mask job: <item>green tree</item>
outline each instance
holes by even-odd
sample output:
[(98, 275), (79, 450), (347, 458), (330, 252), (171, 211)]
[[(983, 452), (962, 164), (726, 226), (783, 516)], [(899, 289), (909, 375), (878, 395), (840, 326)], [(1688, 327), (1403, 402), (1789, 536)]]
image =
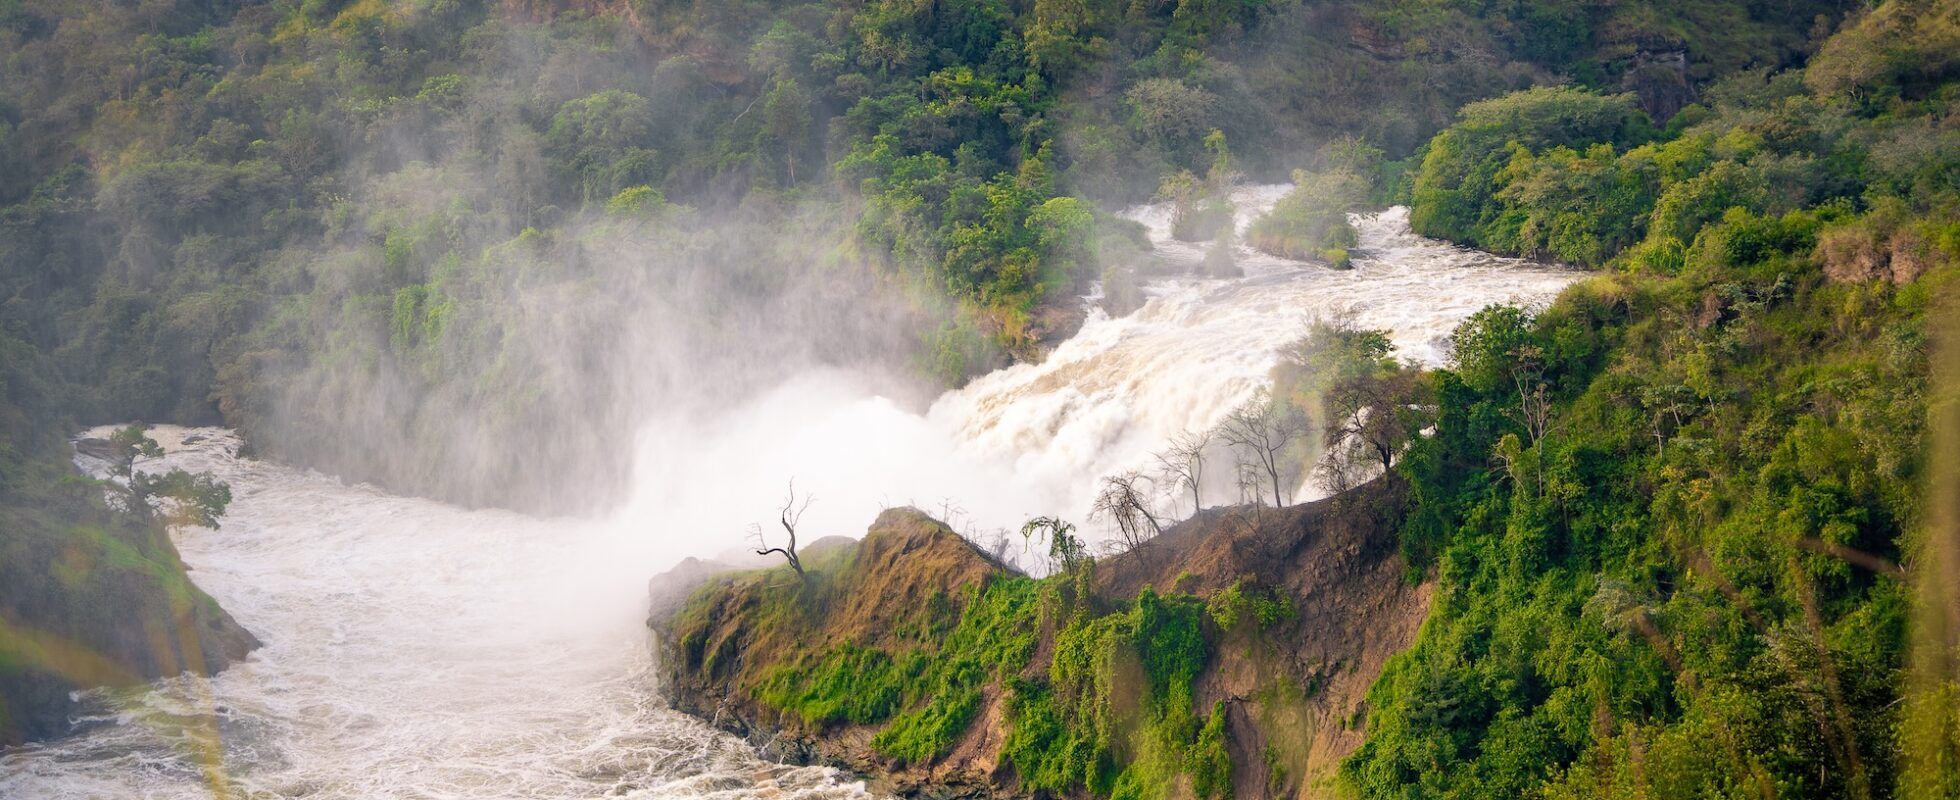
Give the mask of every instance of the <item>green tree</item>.
[(136, 457), (152, 458), (161, 457), (164, 453), (159, 443), (146, 434), (147, 426), (137, 423), (113, 431), (108, 440), (113, 457), (110, 466), (110, 473), (129, 477)]
[(1577, 89), (1540, 87), (1467, 105), (1459, 112), (1458, 121), (1432, 139), (1415, 178), (1411, 206), (1411, 225), (1418, 233), (1461, 241), (1481, 242), (1480, 230), (1501, 212), (1497, 194), (1503, 185), (1500, 174), (1520, 147), (1524, 153), (1551, 147), (1574, 147), (1605, 143), (1623, 146), (1641, 143), (1652, 135), (1651, 127), (1635, 106), (1631, 95), (1604, 96)]
[(205, 473), (192, 473), (179, 468), (160, 475), (137, 473), (131, 477), (130, 488), (136, 497), (145, 502), (161, 501), (164, 518), (171, 526), (216, 527), (233, 499), (229, 485)]
[(796, 157), (799, 150), (804, 149), (812, 124), (810, 107), (811, 99), (794, 78), (782, 78), (775, 81), (763, 99), (764, 133), (782, 150), (790, 185), (796, 183)]
[(563, 163), (578, 186), (580, 202), (596, 202), (632, 185), (649, 182), (658, 177), (655, 153), (650, 147), (654, 118), (650, 102), (643, 96), (622, 89), (610, 89), (564, 102), (554, 115), (544, 137), (548, 149)]

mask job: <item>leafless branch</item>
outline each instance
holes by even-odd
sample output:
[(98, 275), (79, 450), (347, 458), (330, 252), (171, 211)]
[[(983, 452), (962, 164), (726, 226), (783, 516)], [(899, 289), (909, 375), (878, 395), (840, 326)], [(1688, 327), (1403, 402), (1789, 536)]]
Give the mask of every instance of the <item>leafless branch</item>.
[(1135, 470), (1106, 477), (1092, 509), (1092, 516), (1110, 521), (1118, 531), (1120, 545), (1126, 550), (1133, 550), (1161, 533), (1162, 526), (1150, 503), (1151, 491), (1146, 485), (1149, 480)]
[(1282, 483), (1286, 451), (1301, 439), (1308, 427), (1304, 414), (1287, 404), (1276, 401), (1267, 390), (1261, 389), (1256, 395), (1230, 413), (1218, 430), (1219, 437), (1240, 452), (1240, 465), (1249, 464), (1261, 471), (1270, 483), (1275, 506), (1285, 506), (1289, 501)]
[(814, 500), (814, 495), (805, 495), (799, 504), (793, 479), (790, 480), (787, 497), (779, 510), (779, 521), (787, 535), (787, 545), (782, 547), (767, 547), (759, 526), (752, 526), (751, 532), (759, 546), (754, 550), (759, 555), (781, 554), (800, 579), (807, 581), (808, 577), (801, 563), (797, 550), (797, 528), (804, 513)]
[(1205, 451), (1210, 445), (1216, 435), (1215, 431), (1193, 432), (1186, 430), (1172, 437), (1165, 449), (1154, 456), (1158, 466), (1157, 477), (1171, 487), (1172, 491), (1188, 489), (1192, 497), (1194, 515), (1202, 509), (1201, 487), (1203, 482)]

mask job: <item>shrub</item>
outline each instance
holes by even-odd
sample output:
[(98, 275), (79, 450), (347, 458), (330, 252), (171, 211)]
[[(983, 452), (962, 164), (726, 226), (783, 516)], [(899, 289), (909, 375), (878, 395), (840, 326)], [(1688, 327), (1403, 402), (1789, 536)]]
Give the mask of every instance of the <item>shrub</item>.
[(1368, 183), (1356, 173), (1345, 171), (1318, 173), (1295, 171), (1294, 176), (1295, 187), (1277, 202), (1271, 210), (1254, 221), (1247, 230), (1247, 241), (1255, 248), (1272, 255), (1299, 260), (1319, 258), (1336, 263), (1337, 268), (1346, 268), (1346, 249), (1356, 244), (1356, 233), (1347, 217), (1367, 199)]

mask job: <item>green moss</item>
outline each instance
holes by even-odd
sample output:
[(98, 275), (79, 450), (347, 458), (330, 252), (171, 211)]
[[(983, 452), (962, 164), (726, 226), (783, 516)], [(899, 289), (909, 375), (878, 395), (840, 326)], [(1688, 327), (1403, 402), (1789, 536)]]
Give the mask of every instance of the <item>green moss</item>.
[(1264, 748), (1263, 755), (1267, 772), (1267, 793), (1277, 796), (1282, 795), (1288, 781), (1290, 772), (1283, 754), (1274, 746), (1269, 744)]
[(900, 676), (890, 656), (879, 650), (859, 647), (846, 643), (827, 653), (814, 664), (780, 667), (764, 680), (758, 692), (758, 699), (779, 709), (795, 714), (807, 725), (822, 726), (837, 723), (866, 724), (885, 720), (897, 709), (901, 698)]
[[(1148, 589), (1123, 609), (1099, 614), (1079, 601), (1073, 575), (1039, 580), (996, 576), (969, 591), (963, 602), (929, 600), (914, 618), (898, 622), (890, 645), (901, 652), (847, 643), (805, 655), (773, 669), (754, 692), (758, 700), (816, 727), (840, 724), (879, 725), (871, 743), (881, 754), (904, 763), (928, 762), (945, 754), (970, 728), (991, 693), (1001, 694), (1008, 728), (1000, 757), (1015, 769), (1027, 791), (1087, 791), (1100, 796), (1162, 797), (1162, 789), (1186, 774), (1200, 775), (1213, 796), (1229, 781), (1230, 764), (1223, 745), (1222, 709), (1206, 723), (1196, 716), (1190, 688), (1211, 655), (1205, 621), (1211, 616), (1204, 601), (1188, 595), (1160, 596)], [(1053, 661), (1045, 665), (1030, 664), (1042, 629), (1058, 625)], [(682, 650), (700, 646), (684, 632)], [(1260, 601), (1244, 601), (1248, 620)]]
[[(1035, 648), (1038, 634), (1038, 600), (1042, 587), (1039, 581), (1016, 577), (992, 577), (971, 592), (954, 627), (929, 656), (921, 658), (907, 698), (923, 698), (873, 738), (873, 746), (886, 755), (906, 761), (925, 761), (942, 754), (965, 732), (980, 709), (985, 685), (999, 685), (1005, 678), (1025, 667)], [(924, 613), (933, 613), (930, 602)]]
[(969, 726), (980, 709), (982, 698), (980, 687), (987, 677), (985, 668), (975, 659), (955, 656), (951, 664), (929, 671), (935, 680), (924, 687), (928, 697), (923, 705), (899, 716), (873, 738), (872, 746), (883, 754), (904, 762), (925, 762), (945, 753)]
[(1065, 792), (1078, 789), (1113, 797), (1162, 797), (1181, 775), (1198, 767), (1216, 773), (1219, 768), (1213, 754), (1191, 757), (1202, 732), (1194, 713), (1190, 688), (1210, 656), (1203, 602), (1186, 594), (1164, 597), (1146, 588), (1127, 609), (1097, 616), (1079, 608), (1057, 637), (1047, 683), (1033, 680), (1015, 682), (1007, 709), (1010, 732), (1002, 748), (1002, 761), (1014, 766), (1027, 790)]
[[(901, 653), (847, 643), (772, 669), (756, 689), (757, 700), (813, 725), (886, 723), (873, 738), (873, 746), (885, 755), (905, 761), (926, 761), (944, 753), (965, 732), (982, 706), (984, 689), (1025, 667), (1036, 643), (1041, 582), (1026, 578), (994, 577), (971, 591), (961, 604), (939, 593), (930, 598), (916, 615), (893, 626)], [(685, 633), (680, 640), (683, 650), (700, 646)]]
[(1192, 780), (1192, 788), (1197, 797), (1231, 800), (1233, 793), (1231, 778), (1232, 765), (1225, 738), (1226, 707), (1222, 702), (1214, 705), (1210, 715), (1186, 757), (1187, 768)]
[(1093, 791), (1109, 785), (1115, 773), (1115, 764), (1106, 742), (1100, 740), (1093, 729), (1069, 718), (1054, 696), (1049, 684), (1041, 681), (1017, 680), (1011, 684), (1006, 707), (1010, 730), (1001, 748), (1002, 761), (1016, 768), (1023, 787), (1031, 791), (1065, 792), (1073, 787), (1088, 787)]

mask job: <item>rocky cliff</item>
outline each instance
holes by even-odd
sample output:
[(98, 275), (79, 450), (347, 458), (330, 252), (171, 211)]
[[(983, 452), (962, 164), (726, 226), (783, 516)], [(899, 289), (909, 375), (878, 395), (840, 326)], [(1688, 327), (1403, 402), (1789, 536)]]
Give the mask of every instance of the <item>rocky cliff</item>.
[(1381, 480), (1343, 498), (1281, 509), (1210, 509), (1129, 554), (1108, 558), (1076, 573), (1035, 580), (1009, 570), (919, 510), (893, 509), (880, 516), (862, 540), (810, 549), (806, 582), (785, 568), (730, 573), (696, 561), (656, 580), (654, 614), (665, 692), (676, 706), (794, 760), (830, 763), (873, 778), (885, 789), (909, 796), (1035, 795), (1253, 798), (1325, 796), (1333, 765), (1359, 744), (1365, 693), (1389, 656), (1409, 646), (1428, 607), (1429, 588), (1409, 583), (1388, 524), (1402, 501), (1402, 486)]
[[(1234, 765), (1234, 797), (1327, 796), (1325, 783), (1340, 760), (1361, 744), (1366, 694), (1390, 657), (1411, 645), (1428, 610), (1432, 585), (1409, 582), (1392, 527), (1400, 520), (1404, 486), (1398, 481), (1377, 480), (1347, 495), (1285, 508), (1245, 507), (1215, 508), (1170, 529), (1138, 551), (1099, 567), (1099, 593), (1108, 598), (1136, 595), (1146, 585), (1213, 597), (1235, 585), (1273, 587), (1289, 603), (1292, 613), (1254, 636), (1240, 630), (1200, 676), (1195, 697), (1201, 707), (1225, 703)], [(1267, 786), (1266, 753), (1271, 752), (1289, 774), (1285, 787)], [(1297, 703), (1275, 702), (1278, 688), (1298, 687), (1303, 695)]]

